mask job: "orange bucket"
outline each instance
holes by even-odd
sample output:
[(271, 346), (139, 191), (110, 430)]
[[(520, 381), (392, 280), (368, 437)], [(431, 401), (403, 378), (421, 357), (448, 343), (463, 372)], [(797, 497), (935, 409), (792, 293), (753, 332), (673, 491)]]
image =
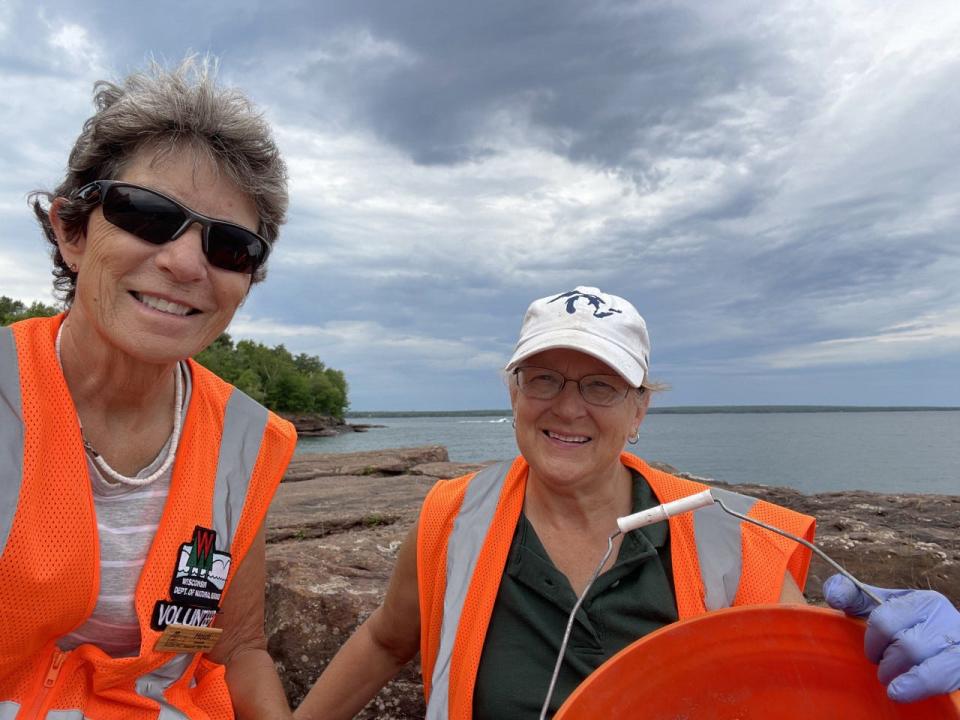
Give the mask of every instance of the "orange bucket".
[(654, 720), (960, 720), (960, 692), (934, 697), (919, 703), (901, 704), (890, 701), (876, 676), (876, 668), (863, 655), (865, 624), (832, 610), (794, 605), (769, 605), (725, 609), (670, 625), (631, 644), (592, 673), (571, 695), (556, 714), (553, 720), (592, 720), (621, 717)]

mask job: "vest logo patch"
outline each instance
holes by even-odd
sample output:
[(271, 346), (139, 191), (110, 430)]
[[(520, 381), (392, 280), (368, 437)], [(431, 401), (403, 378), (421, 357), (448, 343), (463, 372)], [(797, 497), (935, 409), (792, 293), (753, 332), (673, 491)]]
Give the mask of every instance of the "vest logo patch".
[(157, 600), (151, 616), (151, 627), (155, 630), (162, 631), (169, 626), (184, 626), (196, 628), (206, 628), (211, 625), (219, 611), (219, 605), (230, 569), (231, 554), (216, 550), (216, 531), (196, 525), (191, 541), (180, 545), (170, 587), (170, 599)]
[(231, 555), (216, 550), (216, 531), (196, 526), (191, 543), (181, 544), (175, 570), (171, 585), (171, 600), (176, 603), (218, 609), (220, 600), (229, 572), (231, 560)]

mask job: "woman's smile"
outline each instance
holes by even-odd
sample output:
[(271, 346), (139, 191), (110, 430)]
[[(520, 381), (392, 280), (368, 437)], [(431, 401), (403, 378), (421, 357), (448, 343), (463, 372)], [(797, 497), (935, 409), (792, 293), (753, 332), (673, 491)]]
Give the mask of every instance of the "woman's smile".
[(187, 304), (156, 295), (135, 291), (130, 291), (130, 295), (140, 303), (147, 307), (164, 314), (172, 315), (182, 317), (199, 313), (200, 310)]
[(543, 434), (548, 438), (558, 444), (564, 447), (571, 446), (582, 446), (591, 441), (590, 437), (583, 435), (557, 432), (550, 430), (543, 430)]

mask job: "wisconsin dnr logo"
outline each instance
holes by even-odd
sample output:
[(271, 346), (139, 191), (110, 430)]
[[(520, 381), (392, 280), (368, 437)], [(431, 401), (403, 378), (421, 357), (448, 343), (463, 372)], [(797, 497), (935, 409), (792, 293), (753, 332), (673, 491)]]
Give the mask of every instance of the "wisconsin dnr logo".
[(160, 600), (155, 606), (151, 624), (154, 629), (161, 630), (171, 624), (183, 624), (205, 627), (211, 623), (216, 615), (230, 569), (231, 555), (216, 550), (216, 531), (196, 525), (191, 542), (181, 544), (179, 550), (170, 588), (170, 600)]
[(216, 550), (216, 531), (196, 525), (192, 542), (181, 544), (176, 569), (171, 585), (171, 600), (182, 601), (192, 604), (215, 607), (219, 602), (229, 572), (231, 559), (230, 555)]
[[(188, 571), (199, 575), (209, 576), (213, 569), (215, 541), (216, 537), (215, 531), (196, 526), (192, 544), (184, 544), (181, 548), (181, 557), (185, 549), (188, 553), (184, 565)], [(178, 575), (181, 570), (178, 566)]]

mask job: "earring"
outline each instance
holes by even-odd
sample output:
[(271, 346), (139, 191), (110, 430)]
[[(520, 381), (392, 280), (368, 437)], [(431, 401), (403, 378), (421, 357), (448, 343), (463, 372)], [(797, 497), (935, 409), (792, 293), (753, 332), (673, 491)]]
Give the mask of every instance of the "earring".
[(637, 428), (629, 437), (628, 435), (627, 441), (629, 444), (634, 445), (638, 443), (639, 437), (639, 428)]
[(78, 273), (78, 267), (76, 263), (71, 263), (69, 266), (70, 271), (74, 273)]
[(516, 421), (515, 417), (511, 417), (511, 424), (514, 429), (516, 428)]

